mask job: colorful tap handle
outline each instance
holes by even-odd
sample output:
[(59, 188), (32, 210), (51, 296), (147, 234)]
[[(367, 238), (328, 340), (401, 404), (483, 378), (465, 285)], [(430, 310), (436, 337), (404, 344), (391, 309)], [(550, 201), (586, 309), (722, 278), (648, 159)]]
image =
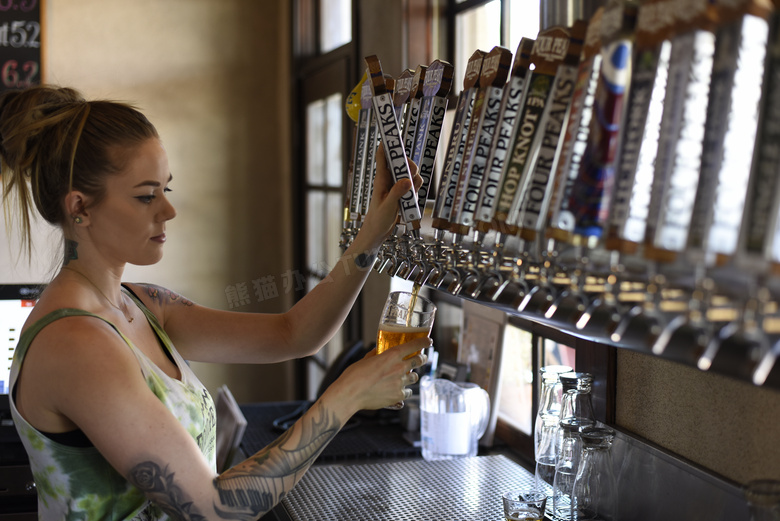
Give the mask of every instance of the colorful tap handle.
[(602, 59), (601, 50), (601, 24), (604, 8), (599, 7), (589, 21), (579, 66), (577, 80), (572, 100), (570, 113), (559, 162), (555, 176), (556, 182), (549, 208), (547, 236), (557, 241), (568, 242), (572, 237), (574, 230), (574, 218), (569, 205), (571, 193), (582, 163), (589, 136), (595, 96)]
[(569, 207), (575, 218), (574, 234), (586, 237), (600, 238), (606, 225), (614, 180), (615, 162), (620, 135), (623, 108), (630, 79), (632, 46), (637, 10), (635, 4), (616, 1), (607, 5), (602, 20), (602, 51), (603, 58), (594, 103), (594, 116), (590, 121), (591, 129), (581, 165), (569, 199)]

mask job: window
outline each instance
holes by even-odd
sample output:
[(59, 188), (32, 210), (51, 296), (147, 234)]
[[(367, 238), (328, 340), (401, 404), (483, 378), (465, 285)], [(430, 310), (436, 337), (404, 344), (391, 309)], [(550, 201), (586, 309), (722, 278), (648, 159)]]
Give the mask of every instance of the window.
[[(345, 109), (345, 98), (354, 84), (352, 73), (354, 61), (353, 26), (353, 0), (296, 0), (293, 5), (294, 79), (296, 104), (293, 109), (295, 120), (293, 128), (296, 151), (293, 159), (298, 191), (295, 195), (293, 218), (297, 237), (295, 256), (297, 266), (303, 267), (307, 292), (326, 278), (341, 256), (340, 241), (342, 229), (344, 179), (349, 145), (347, 141), (351, 129)], [(313, 399), (328, 368), (340, 353), (355, 341), (359, 311), (359, 304), (335, 336), (314, 356), (304, 359), (299, 365), (297, 376), (297, 394), (299, 398)]]
[(482, 5), (462, 12), (457, 15), (455, 25), (455, 49), (454, 74), (460, 84), (464, 75), (469, 57), (478, 49), (488, 52), (495, 46), (502, 44), (501, 31), (501, 4), (499, 0), (492, 0)]
[(297, 57), (317, 57), (331, 52), (341, 47), (352, 43), (352, 24), (353, 4), (352, 0), (296, 0), (294, 4), (294, 52)]
[[(305, 141), (306, 183), (307, 187), (305, 208), (306, 222), (306, 254), (307, 290), (310, 290), (326, 277), (341, 255), (339, 243), (342, 227), (342, 177), (343, 173), (342, 150), (342, 123), (344, 107), (344, 99), (342, 93), (335, 93), (309, 102), (306, 108), (306, 137)], [(310, 366), (307, 376), (308, 399), (314, 398), (311, 391), (317, 388), (326, 368), (344, 348), (343, 331), (339, 332), (312, 360), (316, 363)]]
[(540, 1), (534, 0), (514, 0), (507, 3), (507, 25), (508, 29), (506, 37), (506, 47), (515, 52), (520, 42), (523, 37), (535, 38), (540, 29)]
[(499, 419), (505, 422), (507, 428), (515, 430), (525, 436), (532, 437), (537, 406), (535, 402), (541, 391), (541, 383), (539, 379), (539, 368), (549, 365), (563, 365), (575, 368), (575, 350), (561, 343), (534, 334), (511, 317), (505, 329), (502, 348), (501, 387), (499, 409)]
[(548, 365), (561, 365), (571, 367), (575, 370), (575, 349), (565, 345), (546, 338), (543, 341), (543, 358), (540, 367)]
[(534, 393), (534, 379), (537, 372), (534, 366), (533, 348), (534, 342), (533, 335), (510, 323), (505, 328), (502, 350), (501, 385), (499, 408), (499, 418), (506, 422), (509, 426), (528, 436), (532, 436), (533, 430), (534, 409), (533, 405)]
[(326, 53), (348, 43), (352, 40), (352, 30), (351, 26), (352, 12), (352, 4), (351, 0), (321, 0), (320, 5), (320, 49), (322, 53)]
[(522, 37), (536, 38), (540, 28), (540, 0), (461, 0), (456, 2), (452, 9), (452, 19), (447, 22), (451, 29), (449, 49), (451, 49), (455, 77), (454, 90), (456, 94), (462, 87), (462, 80), (469, 57), (478, 49), (488, 52), (496, 45), (502, 45), (515, 53)]

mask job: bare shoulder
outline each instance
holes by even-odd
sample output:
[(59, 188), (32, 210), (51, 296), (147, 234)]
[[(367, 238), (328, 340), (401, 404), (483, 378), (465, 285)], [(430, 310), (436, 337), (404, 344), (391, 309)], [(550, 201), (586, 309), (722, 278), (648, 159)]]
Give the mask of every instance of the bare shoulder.
[(127, 386), (128, 382), (140, 379), (139, 383), (143, 382), (136, 358), (119, 333), (109, 324), (94, 316), (68, 316), (55, 321), (44, 327), (33, 340), (27, 352), (18, 383), (18, 404), (20, 411), (31, 423), (43, 431), (60, 432), (68, 429), (75, 408), (87, 403), (95, 397), (103, 396), (106, 382)]
[(48, 367), (59, 374), (67, 372), (61, 368), (76, 366), (86, 369), (93, 364), (100, 365), (109, 360), (113, 363), (104, 370), (116, 367), (115, 363), (135, 359), (122, 336), (110, 324), (95, 316), (68, 316), (50, 323), (39, 332), (33, 340), (28, 351), (28, 356)]

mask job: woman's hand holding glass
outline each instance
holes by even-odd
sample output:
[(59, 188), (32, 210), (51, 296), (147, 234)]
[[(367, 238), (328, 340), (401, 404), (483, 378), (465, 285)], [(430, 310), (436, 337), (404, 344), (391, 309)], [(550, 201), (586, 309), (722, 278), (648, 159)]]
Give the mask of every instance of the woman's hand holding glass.
[[(429, 338), (437, 308), (433, 302), (415, 292), (408, 292), (396, 291), (389, 294), (382, 312), (378, 329), (376, 354), (381, 354), (391, 349), (395, 346), (404, 344), (419, 338)], [(387, 408), (400, 409), (405, 404), (401, 401)], [(411, 392), (405, 394), (404, 399), (411, 397)]]
[(409, 397), (411, 390), (406, 387), (417, 382), (418, 376), (413, 370), (427, 363), (427, 357), (423, 351), (431, 345), (431, 339), (424, 337), (390, 348), (381, 356), (377, 356), (376, 349), (367, 354), (363, 359), (348, 367), (332, 386), (343, 393), (343, 398), (355, 401), (352, 413), (362, 410), (372, 410), (384, 408), (400, 402)]

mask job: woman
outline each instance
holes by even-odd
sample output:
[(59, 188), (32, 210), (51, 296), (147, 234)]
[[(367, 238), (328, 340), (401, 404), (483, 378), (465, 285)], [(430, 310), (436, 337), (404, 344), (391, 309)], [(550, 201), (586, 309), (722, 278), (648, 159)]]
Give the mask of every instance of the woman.
[(29, 245), (29, 217), (33, 204), (47, 221), (62, 228), (65, 244), (63, 267), (42, 294), (23, 331), (11, 369), (12, 413), (30, 458), (39, 496), (39, 515), (44, 519), (255, 519), (278, 503), (350, 417), (359, 410), (383, 408), (405, 398), (417, 377), (411, 370), (425, 363), (424, 355), (403, 359), (430, 344), (424, 339), (399, 346), (386, 355), (368, 356), (347, 369), (295, 425), (268, 447), (218, 476), (214, 470), (215, 420), (212, 399), (183, 360), (229, 363), (271, 363), (311, 355), (330, 339), (344, 319), (369, 273), (375, 252), (395, 223), (399, 197), (411, 187), (408, 180), (393, 184), (383, 161), (379, 161), (373, 198), (362, 229), (331, 274), (332, 283), (319, 285), (286, 313), (274, 315), (228, 312), (204, 308), (166, 289), (145, 284), (120, 284), (125, 264), (150, 265), (161, 259), (167, 222), (177, 214), (166, 196), (172, 179), (164, 149), (155, 129), (140, 112), (122, 103), (85, 100), (75, 90), (44, 86), (6, 94), (0, 101), (0, 131), (4, 200), (15, 194)]

